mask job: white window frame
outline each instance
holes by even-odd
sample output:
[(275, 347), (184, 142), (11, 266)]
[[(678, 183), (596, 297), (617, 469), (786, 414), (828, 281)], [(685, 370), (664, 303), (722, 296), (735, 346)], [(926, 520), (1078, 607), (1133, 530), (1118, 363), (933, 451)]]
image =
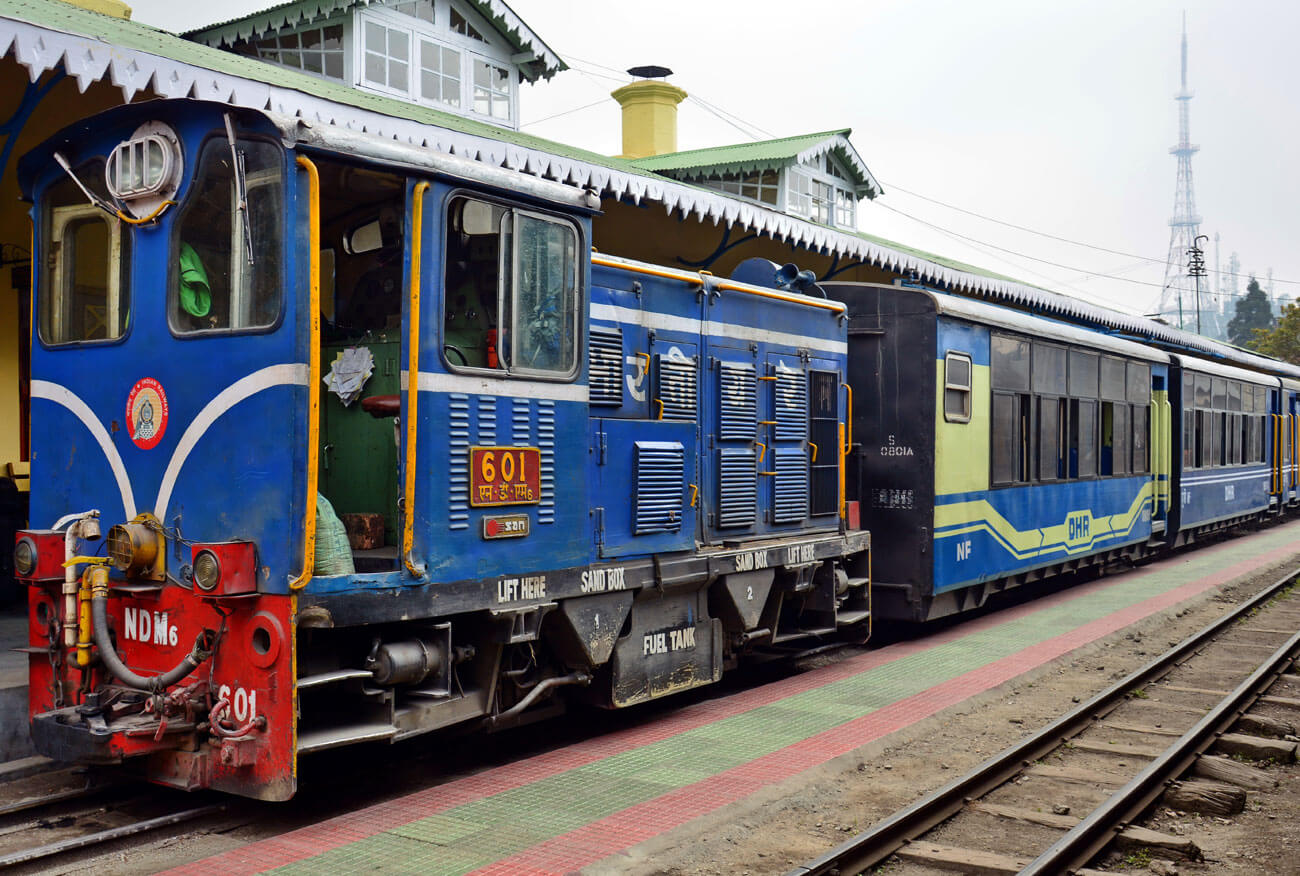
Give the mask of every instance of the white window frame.
[[(945, 352), (944, 363), (944, 391), (942, 401), (944, 418), (946, 422), (965, 423), (971, 422), (973, 414), (973, 360), (970, 354), (951, 350)], [(962, 360), (966, 365), (968, 381), (964, 384), (954, 382), (950, 377), (950, 370), (949, 363), (954, 360)], [(950, 413), (948, 409), (947, 399), (949, 390), (954, 390), (964, 393), (964, 414)]]
[[(404, 24), (410, 18), (395, 12), (381, 14), (379, 9), (368, 9), (357, 13), (354, 30), (354, 52), (355, 85), (363, 89), (411, 100), (413, 97), (411, 88), (413, 60), (414, 31)], [(406, 33), (408, 47), (407, 64), (407, 85), (405, 91), (386, 84), (380, 85), (366, 79), (366, 27), (369, 22), (389, 30)]]
[[(828, 151), (814, 161), (788, 166), (782, 170), (779, 210), (788, 214), (815, 221), (813, 203), (813, 184), (818, 183), (832, 187), (831, 196), (827, 206), (828, 220), (824, 224), (837, 228), (856, 229), (856, 206), (858, 197), (851, 184), (849, 172), (841, 167), (839, 175), (826, 168), (839, 166), (838, 160)], [(808, 210), (797, 209), (789, 194), (795, 180), (800, 177), (807, 181)], [(851, 204), (849, 224), (842, 224), (839, 219), (840, 209), (837, 195), (843, 193)]]
[[(469, 61), (469, 76), (463, 78), (462, 83), (465, 93), (465, 104), (466, 114), (498, 125), (515, 126), (518, 113), (517, 100), (518, 91), (517, 82), (517, 69), (508, 61), (503, 61), (480, 52), (466, 52), (465, 56)], [(490, 111), (486, 114), (476, 111), (474, 101), (474, 65), (481, 62), (505, 70), (507, 74), (506, 97), (509, 115), (505, 119), (492, 115)]]
[[(350, 29), (345, 30), (345, 39), (351, 39), (352, 49), (345, 52), (347, 82), (361, 90), (399, 98), (410, 102), (517, 130), (519, 123), (519, 67), (511, 60), (512, 54), (491, 25), (474, 9), (453, 0), (435, 0), (435, 21), (433, 25), (378, 4), (356, 9), (349, 18)], [(410, 50), (406, 89), (386, 87), (365, 81), (365, 28), (367, 22), (407, 32)], [(420, 68), (421, 41), (431, 42), (458, 52), (461, 58), (460, 105), (454, 106), (441, 100), (426, 99), (421, 95)], [(507, 70), (509, 117), (505, 119), (474, 111), (474, 65), (478, 60)], [(450, 12), (453, 8), (489, 40), (485, 42), (451, 31)]]

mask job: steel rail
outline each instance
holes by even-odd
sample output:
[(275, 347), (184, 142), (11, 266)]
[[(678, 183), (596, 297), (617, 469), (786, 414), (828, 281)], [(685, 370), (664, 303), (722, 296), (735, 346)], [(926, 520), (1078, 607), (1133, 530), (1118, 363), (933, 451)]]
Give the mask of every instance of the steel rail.
[[(1165, 675), (1231, 625), (1263, 605), (1300, 577), (1298, 567), (1234, 609), (1035, 733), (1008, 748), (944, 786), (815, 859), (789, 871), (785, 876), (829, 876), (834, 873), (860, 872), (881, 862), (907, 843), (929, 831), (960, 811), (967, 801), (982, 796), (1015, 776), (1024, 766), (1048, 754), (1120, 704), (1130, 692)], [(1048, 869), (1035, 872), (1065, 872)]]
[(218, 813), (225, 810), (227, 804), (216, 804), (195, 808), (69, 839), (14, 853), (0, 857), (0, 869), (6, 868), (95, 845), (113, 841), (151, 830)]
[(1294, 661), (1300, 646), (1299, 631), (1271, 655), (1263, 664), (1197, 723), (1133, 778), (1021, 871), (1021, 876), (1062, 873), (1085, 865), (1112, 841), (1117, 832), (1127, 826), (1128, 821), (1139, 816), (1153, 802), (1261, 696)]

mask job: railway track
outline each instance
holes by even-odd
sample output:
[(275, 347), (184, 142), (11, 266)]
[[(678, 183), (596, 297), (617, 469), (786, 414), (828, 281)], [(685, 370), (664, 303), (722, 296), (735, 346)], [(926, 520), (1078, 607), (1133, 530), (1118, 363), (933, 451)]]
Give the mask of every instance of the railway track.
[(0, 785), (0, 871), (27, 866), (53, 867), (60, 856), (220, 813), (228, 804), (211, 802), (211, 798), (152, 788), (142, 788), (139, 783), (119, 780), (106, 773), (55, 768)]
[[(1300, 708), (1300, 699), (1266, 694), (1279, 678), (1300, 682), (1291, 672), (1300, 650), (1299, 568), (1093, 698), (955, 780), (816, 859), (790, 871), (789, 876), (824, 876), (859, 873), (892, 858), (890, 874), (942, 870), (973, 873), (1056, 874), (1085, 871), (1086, 866), (1109, 848), (1146, 848), (1168, 857), (1198, 857), (1200, 852), (1190, 841), (1133, 826), (1153, 803), (1170, 793), (1182, 808), (1228, 806), (1245, 802), (1239, 786), (1261, 781), (1261, 772), (1239, 760), (1295, 759), (1296, 743), (1280, 737), (1296, 731), (1285, 723), (1246, 714), (1259, 701)], [(1239, 758), (1209, 755), (1213, 751)]]

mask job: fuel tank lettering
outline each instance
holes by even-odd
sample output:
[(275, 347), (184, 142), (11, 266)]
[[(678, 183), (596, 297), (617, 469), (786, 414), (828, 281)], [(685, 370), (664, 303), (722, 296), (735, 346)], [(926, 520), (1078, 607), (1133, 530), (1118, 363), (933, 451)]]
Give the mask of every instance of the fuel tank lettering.
[(684, 628), (667, 630), (662, 632), (647, 634), (643, 636), (643, 656), (649, 656), (668, 653), (681, 650), (694, 649), (696, 645), (695, 634), (696, 629), (693, 625)]

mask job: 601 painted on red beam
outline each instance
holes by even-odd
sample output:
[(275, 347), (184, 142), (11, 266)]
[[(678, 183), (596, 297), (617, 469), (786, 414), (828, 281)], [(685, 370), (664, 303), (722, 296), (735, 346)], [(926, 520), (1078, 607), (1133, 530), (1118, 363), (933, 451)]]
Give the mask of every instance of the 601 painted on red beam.
[(476, 507), (529, 504), (537, 504), (540, 500), (540, 452), (538, 448), (528, 447), (476, 446), (470, 448), (470, 505)]

